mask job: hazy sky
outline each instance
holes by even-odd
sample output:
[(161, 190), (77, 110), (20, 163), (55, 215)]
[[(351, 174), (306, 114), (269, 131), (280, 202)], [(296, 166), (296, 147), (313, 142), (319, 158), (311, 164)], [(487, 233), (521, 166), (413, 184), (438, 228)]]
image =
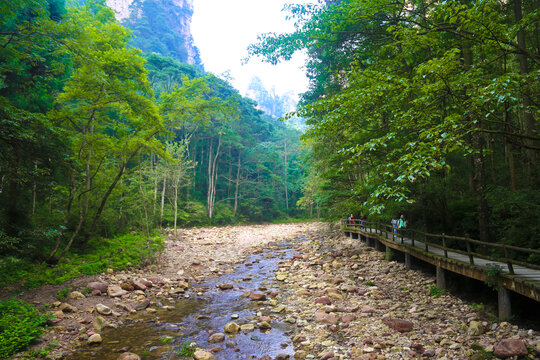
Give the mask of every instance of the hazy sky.
[(256, 75), (262, 80), (266, 88), (270, 91), (274, 86), (277, 93), (282, 94), (292, 90), (295, 94), (303, 92), (307, 89), (307, 81), (302, 68), (304, 64), (304, 57), (298, 53), (290, 62), (282, 62), (276, 66), (264, 63), (253, 57), (246, 65), (242, 65), (242, 59), (247, 56), (247, 48), (249, 44), (256, 42), (258, 34), (270, 32), (282, 33), (291, 31), (293, 27), (292, 21), (287, 21), (285, 13), (281, 11), (285, 3), (304, 3), (312, 1), (303, 0), (194, 0), (194, 11), (192, 23), (192, 32), (195, 44), (200, 50), (201, 58), (206, 70), (218, 75), (228, 70), (233, 78), (233, 84), (243, 95), (252, 77)]

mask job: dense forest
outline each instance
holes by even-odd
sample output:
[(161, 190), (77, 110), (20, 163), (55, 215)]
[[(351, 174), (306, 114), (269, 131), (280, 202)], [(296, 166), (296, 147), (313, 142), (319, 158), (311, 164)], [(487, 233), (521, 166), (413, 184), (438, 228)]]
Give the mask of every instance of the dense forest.
[(540, 205), (538, 153), (540, 149), (538, 126), (540, 90), (540, 3), (534, 0), (418, 1), (341, 0), (312, 5), (290, 5), (288, 10), (296, 25), (296, 31), (288, 34), (266, 34), (250, 49), (252, 56), (260, 56), (272, 63), (289, 59), (295, 51), (305, 51), (308, 55), (307, 71), (312, 86), (304, 95), (298, 114), (306, 118), (309, 128), (303, 139), (310, 146), (309, 177), (301, 203), (306, 204), (317, 203), (336, 218), (350, 212), (357, 215), (366, 214), (386, 222), (402, 213), (407, 215), (411, 226), (451, 234), (466, 234), (485, 241), (505, 242), (531, 248), (539, 248)]
[(112, 9), (99, 0), (87, 1), (82, 5), (56, 0), (20, 0), (1, 3), (0, 42), (0, 245), (2, 268), (17, 268), (20, 258), (56, 263), (72, 250), (84, 249), (89, 243), (133, 232), (149, 236), (155, 228), (246, 222), (266, 222), (298, 215), (296, 203), (300, 196), (304, 170), (300, 163), (299, 132), (258, 110), (254, 101), (242, 96), (227, 82), (194, 66), (155, 54), (146, 54), (130, 45), (131, 32), (116, 20)]

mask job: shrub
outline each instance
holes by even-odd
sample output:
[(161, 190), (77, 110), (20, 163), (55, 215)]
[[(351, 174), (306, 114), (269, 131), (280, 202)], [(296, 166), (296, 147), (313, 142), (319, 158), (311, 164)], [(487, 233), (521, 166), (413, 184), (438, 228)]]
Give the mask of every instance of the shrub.
[(6, 358), (26, 347), (32, 340), (39, 337), (43, 331), (43, 327), (48, 319), (48, 315), (40, 315), (38, 311), (31, 305), (21, 300), (15, 300), (11, 299), (6, 301), (0, 301), (0, 358)]

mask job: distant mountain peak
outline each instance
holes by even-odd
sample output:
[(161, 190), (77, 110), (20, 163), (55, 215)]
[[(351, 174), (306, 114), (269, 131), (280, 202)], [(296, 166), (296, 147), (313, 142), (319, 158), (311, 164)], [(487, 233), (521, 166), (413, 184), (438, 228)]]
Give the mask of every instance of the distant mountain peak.
[(131, 45), (149, 53), (156, 53), (174, 58), (178, 61), (202, 67), (198, 49), (194, 46), (191, 31), (191, 23), (193, 11), (193, 0), (106, 0), (107, 5), (115, 11), (117, 19), (133, 31), (134, 36)]

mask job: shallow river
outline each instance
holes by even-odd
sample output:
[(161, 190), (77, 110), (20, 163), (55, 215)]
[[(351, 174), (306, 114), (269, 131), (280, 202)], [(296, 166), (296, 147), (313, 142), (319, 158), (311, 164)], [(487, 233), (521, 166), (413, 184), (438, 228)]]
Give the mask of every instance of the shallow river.
[[(293, 358), (294, 351), (292, 342), (288, 335), (290, 331), (288, 324), (284, 322), (285, 317), (270, 313), (271, 307), (262, 302), (252, 301), (244, 294), (255, 290), (265, 292), (278, 289), (279, 285), (274, 278), (279, 262), (292, 256), (291, 243), (281, 243), (278, 249), (272, 249), (249, 257), (245, 263), (239, 265), (234, 273), (212, 278), (197, 286), (196, 290), (191, 289), (190, 297), (176, 300), (171, 303), (162, 301), (155, 314), (138, 313), (125, 320), (117, 329), (109, 328), (102, 331), (103, 344), (96, 346), (86, 346), (78, 348), (68, 359), (93, 359), (116, 360), (122, 351), (126, 349), (141, 356), (141, 359), (182, 359), (177, 352), (188, 342), (194, 342), (200, 347), (207, 350), (213, 347), (220, 346), (223, 350), (214, 354), (217, 359), (227, 360), (236, 359), (255, 359), (268, 354), (272, 359), (279, 354), (289, 354)], [(263, 332), (258, 329), (247, 333), (243, 332), (232, 336), (227, 336), (222, 344), (209, 344), (207, 340), (212, 333), (222, 332), (226, 323), (234, 321), (240, 325), (250, 322), (261, 314), (272, 316), (271, 329)], [(222, 291), (216, 287), (223, 283), (234, 284), (234, 289)], [(165, 305), (175, 306), (173, 311), (159, 308)], [(196, 292), (201, 289), (207, 289), (202, 296), (197, 296)], [(306, 237), (298, 237), (293, 242), (304, 242)]]

